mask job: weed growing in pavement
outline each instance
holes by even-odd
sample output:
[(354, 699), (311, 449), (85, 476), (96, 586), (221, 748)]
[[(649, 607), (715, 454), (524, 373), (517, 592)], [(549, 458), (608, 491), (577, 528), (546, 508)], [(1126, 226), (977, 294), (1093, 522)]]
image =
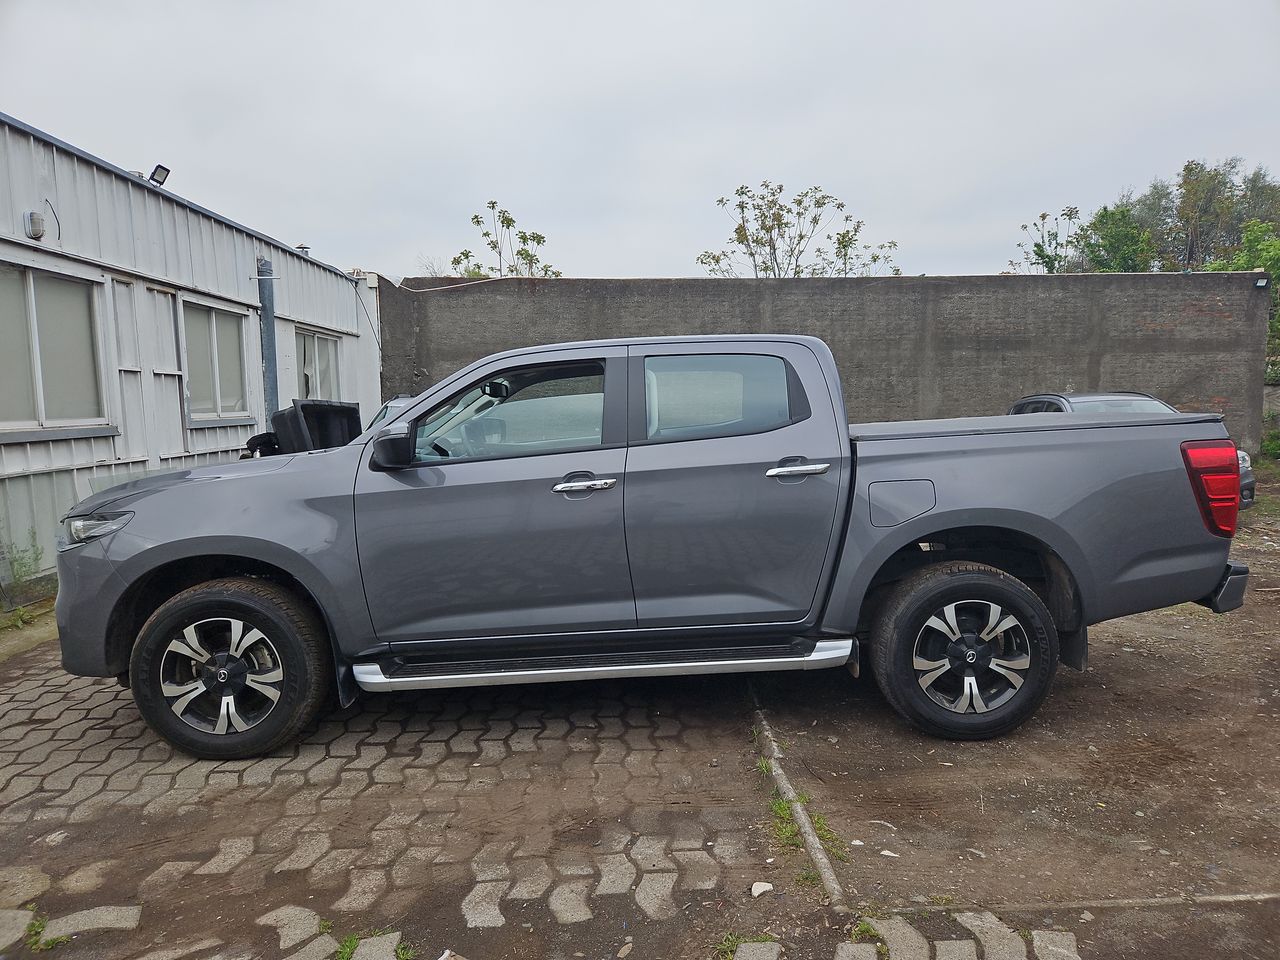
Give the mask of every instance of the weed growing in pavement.
[(796, 882), (803, 885), (810, 886), (817, 886), (821, 883), (821, 878), (817, 871), (812, 869), (804, 869), (799, 872), (796, 877)]
[(771, 763), (767, 758), (762, 756), (757, 759), (756, 766), (757, 771), (763, 776), (768, 777), (772, 777), (772, 767)]
[(19, 629), (36, 621), (35, 616), (22, 607), (18, 607), (5, 617), (4, 621), (0, 621), (0, 629)]
[(318, 931), (322, 934), (327, 934), (332, 932), (334, 928), (334, 925), (332, 920), (326, 918), (322, 918), (319, 923)]
[(397, 944), (394, 954), (395, 960), (416, 960), (418, 953), (416, 948), (406, 941), (402, 941)]
[(32, 920), (28, 923), (25, 933), (25, 945), (33, 952), (43, 952), (69, 942), (72, 938), (65, 935), (48, 939), (45, 939), (43, 935), (47, 926), (47, 919), (32, 910)]
[(876, 944), (876, 949), (877, 957), (883, 960), (888, 960), (889, 956), (889, 951), (887, 945), (882, 942)]
[(770, 808), (774, 818), (774, 835), (776, 842), (783, 846), (795, 848), (804, 846), (788, 802), (783, 798), (775, 793), (770, 802)]
[(341, 942), (337, 951), (334, 956), (334, 960), (351, 960), (360, 942), (360, 938), (353, 934), (344, 938)]
[(934, 895), (929, 897), (930, 903), (937, 906), (950, 906), (956, 901), (953, 895)]
[(880, 939), (874, 927), (866, 920), (862, 918), (853, 928), (849, 937), (853, 942), (870, 941)]
[(745, 937), (730, 933), (726, 933), (720, 941), (714, 945), (715, 957), (719, 960), (731, 960), (740, 945), (747, 943), (762, 943), (775, 942), (776, 938), (771, 933)]
[(841, 862), (847, 862), (848, 858), (847, 847), (843, 840), (830, 826), (824, 815), (812, 813), (810, 818), (817, 836), (827, 853)]

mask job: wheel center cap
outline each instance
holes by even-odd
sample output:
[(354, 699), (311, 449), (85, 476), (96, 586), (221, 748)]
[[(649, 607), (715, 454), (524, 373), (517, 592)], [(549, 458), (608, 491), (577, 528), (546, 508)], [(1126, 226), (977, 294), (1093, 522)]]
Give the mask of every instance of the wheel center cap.
[(216, 678), (219, 683), (226, 683), (229, 678), (229, 673), (227, 669), (223, 668), (217, 671)]
[(966, 662), (970, 664), (976, 663), (978, 655), (976, 651), (971, 649), (966, 652), (965, 657)]

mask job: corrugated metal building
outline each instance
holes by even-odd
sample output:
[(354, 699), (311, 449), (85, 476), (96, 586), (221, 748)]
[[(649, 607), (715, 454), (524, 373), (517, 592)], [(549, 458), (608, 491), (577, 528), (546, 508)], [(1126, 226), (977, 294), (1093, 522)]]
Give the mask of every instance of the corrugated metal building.
[[(52, 569), (59, 518), (68, 507), (91, 492), (142, 472), (180, 469), (237, 458), (248, 436), (264, 430), (268, 412), (301, 397), (357, 401), (366, 421), (381, 403), (376, 277), (345, 274), (257, 231), (246, 228), (4, 114), (0, 114), (0, 585), (11, 588)], [(272, 351), (274, 331), (275, 370), (263, 368)], [(274, 280), (258, 280), (269, 269)]]

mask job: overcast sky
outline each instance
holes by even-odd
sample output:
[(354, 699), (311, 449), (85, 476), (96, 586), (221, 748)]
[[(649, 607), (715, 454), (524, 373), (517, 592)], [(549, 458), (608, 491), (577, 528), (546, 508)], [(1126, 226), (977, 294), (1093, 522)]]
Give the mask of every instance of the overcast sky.
[(1016, 252), (1020, 223), (1072, 203), (1087, 211), (1159, 176), (1173, 176), (1186, 159), (1233, 156), (1280, 169), (1280, 129), (1272, 107), (1279, 80), (1280, 2), (1027, 2), (662, 2), (382, 3), (274, 2), (160, 3), (0, 0), (0, 110), (130, 170), (171, 166), (170, 190), (339, 266), (414, 276), (424, 256), (442, 261), (477, 242), (468, 216), (495, 197), (526, 226), (548, 235), (547, 258), (570, 276), (697, 276), (696, 254), (724, 244), (730, 222), (713, 201), (739, 184), (771, 179), (795, 188), (818, 183), (847, 202), (871, 241), (896, 239), (905, 273), (997, 273)]

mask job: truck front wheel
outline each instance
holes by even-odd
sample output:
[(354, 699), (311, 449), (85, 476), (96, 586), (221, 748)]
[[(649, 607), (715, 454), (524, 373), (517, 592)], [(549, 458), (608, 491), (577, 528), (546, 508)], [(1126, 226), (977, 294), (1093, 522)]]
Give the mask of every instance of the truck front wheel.
[(1049, 690), (1058, 660), (1058, 635), (1051, 616), (1040, 598), (1022, 581), (989, 565), (955, 560), (929, 566), (904, 579), (889, 595), (871, 627), (871, 662), (878, 684), (894, 709), (913, 725), (932, 735), (961, 740), (993, 738), (1016, 728), (1034, 713)]
[(295, 738), (316, 716), (333, 684), (332, 662), (325, 631), (316, 613), (289, 590), (277, 584), (254, 578), (227, 578), (206, 582), (182, 591), (159, 607), (144, 624), (132, 652), (130, 668), (131, 687), (140, 712), (153, 729), (175, 746), (198, 757), (223, 760), (257, 757)]

